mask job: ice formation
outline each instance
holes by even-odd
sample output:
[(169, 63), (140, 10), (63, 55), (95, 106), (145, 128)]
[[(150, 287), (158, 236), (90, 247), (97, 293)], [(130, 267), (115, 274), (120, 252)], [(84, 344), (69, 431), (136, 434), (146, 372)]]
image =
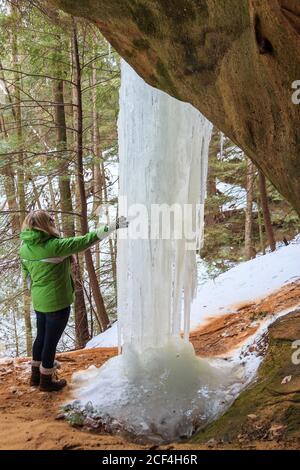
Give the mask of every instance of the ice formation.
[[(138, 437), (154, 441), (167, 441), (190, 435), (195, 429), (214, 417), (233, 397), (228, 378), (230, 375), (222, 360), (222, 366), (196, 357), (192, 346), (188, 339), (190, 307), (196, 285), (196, 270), (195, 247), (190, 250), (191, 234), (183, 233), (178, 236), (178, 224), (171, 217), (170, 226), (171, 237), (163, 236), (161, 231), (153, 238), (157, 226), (151, 217), (154, 206), (164, 204), (181, 208), (184, 221), (190, 221), (197, 240), (201, 243), (203, 224), (203, 206), (206, 182), (208, 149), (212, 125), (191, 105), (181, 102), (146, 84), (129, 65), (123, 61), (120, 97), (120, 111), (118, 124), (120, 169), (120, 200), (119, 215), (127, 215), (132, 219), (126, 235), (120, 230), (118, 240), (118, 324), (122, 354), (111, 359), (99, 369), (93, 367), (73, 375), (75, 401), (74, 406), (90, 418), (99, 419), (108, 429), (128, 432)], [(195, 209), (189, 217), (184, 211), (188, 203)], [(180, 337), (183, 325), (184, 338)], [(139, 230), (141, 239), (135, 235)]]
[[(179, 338), (181, 326), (182, 293), (184, 293), (185, 338), (188, 338), (190, 304), (196, 288), (196, 265), (195, 250), (190, 250), (183, 230), (168, 239), (162, 239), (162, 223), (160, 227), (160, 238), (150, 239), (158, 227), (154, 216), (150, 219), (156, 207), (165, 205), (169, 208), (176, 204), (185, 218), (193, 222), (191, 228), (197, 232), (198, 245), (202, 239), (203, 217), (203, 208), (206, 186), (208, 148), (211, 134), (211, 123), (189, 104), (181, 102), (146, 84), (124, 61), (122, 67), (122, 82), (120, 96), (119, 135), (120, 175), (120, 215), (127, 211), (129, 218), (134, 216), (134, 208), (136, 204), (141, 205), (141, 217), (133, 220), (129, 227), (128, 240), (120, 239), (124, 234), (120, 232), (118, 248), (118, 314), (119, 326), (125, 348), (129, 345), (139, 352), (152, 347), (160, 347), (168, 343), (169, 338)], [(150, 234), (149, 239), (136, 239), (135, 234), (141, 218)], [(172, 221), (170, 228), (171, 233), (181, 228)], [(193, 217), (188, 217), (188, 203), (194, 210)], [(142, 216), (145, 207), (149, 223)], [(198, 203), (200, 211), (195, 211)]]

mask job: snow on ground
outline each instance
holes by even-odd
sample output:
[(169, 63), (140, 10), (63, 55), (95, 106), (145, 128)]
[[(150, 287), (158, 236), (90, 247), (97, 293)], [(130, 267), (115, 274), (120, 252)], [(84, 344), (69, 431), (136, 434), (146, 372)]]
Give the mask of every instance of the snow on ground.
[[(213, 279), (201, 284), (201, 278), (196, 296), (192, 304), (191, 311), (191, 329), (193, 330), (205, 322), (211, 317), (213, 317), (237, 310), (243, 303), (252, 302), (260, 298), (268, 295), (282, 286), (295, 280), (300, 279), (300, 238), (298, 235), (290, 245), (279, 247), (276, 251), (239, 264)], [(118, 341), (117, 328), (117, 323), (114, 323), (112, 327), (105, 332), (95, 337), (87, 343), (87, 348), (102, 347), (112, 347), (117, 346)]]
[(118, 342), (117, 322), (115, 322), (112, 326), (103, 333), (100, 334), (94, 337), (87, 343), (86, 348), (107, 347), (112, 347), (117, 346)]
[(257, 299), (268, 295), (273, 291), (288, 283), (300, 278), (300, 244), (291, 244), (275, 251), (246, 262), (243, 262), (218, 276), (214, 279), (207, 282), (198, 289), (196, 297), (193, 302), (191, 310), (191, 327), (192, 329), (200, 325), (210, 317), (234, 311), (241, 303), (252, 302)]
[[(218, 191), (229, 197), (230, 197), (230, 201), (222, 205), (222, 211), (226, 211), (235, 209), (236, 210), (246, 209), (247, 201), (247, 191), (240, 186), (222, 182), (218, 181), (216, 186)], [(258, 208), (256, 203), (253, 203), (252, 210), (256, 213)]]

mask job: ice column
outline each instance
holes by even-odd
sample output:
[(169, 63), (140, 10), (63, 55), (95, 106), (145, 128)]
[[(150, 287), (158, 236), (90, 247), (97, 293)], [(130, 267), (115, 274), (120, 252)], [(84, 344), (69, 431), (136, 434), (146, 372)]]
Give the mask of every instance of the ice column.
[[(189, 240), (184, 232), (184, 226), (180, 224), (180, 215), (191, 222), (193, 230), (197, 229), (198, 238), (202, 238), (203, 220), (203, 211), (195, 213), (196, 205), (204, 202), (206, 186), (208, 148), (211, 135), (211, 124), (191, 105), (177, 100), (163, 92), (148, 85), (126, 62), (122, 61), (121, 72), (120, 111), (118, 124), (120, 171), (120, 201), (119, 214), (124, 214), (127, 204), (127, 214), (130, 218), (139, 215), (130, 224), (127, 240), (122, 239), (124, 233), (119, 232), (118, 249), (118, 317), (121, 340), (125, 347), (129, 344), (140, 352), (148, 348), (162, 346), (168, 343), (170, 339), (180, 335), (182, 305), (184, 301), (185, 324), (185, 336), (188, 340), (189, 316), (190, 303), (196, 287), (196, 256), (195, 249), (187, 249)], [(167, 212), (177, 214), (177, 225), (170, 223), (170, 239), (162, 239), (162, 223), (159, 229), (157, 220), (158, 204), (165, 213), (164, 222), (168, 220)], [(136, 232), (143, 225), (138, 240)], [(158, 233), (160, 238), (152, 236)]]

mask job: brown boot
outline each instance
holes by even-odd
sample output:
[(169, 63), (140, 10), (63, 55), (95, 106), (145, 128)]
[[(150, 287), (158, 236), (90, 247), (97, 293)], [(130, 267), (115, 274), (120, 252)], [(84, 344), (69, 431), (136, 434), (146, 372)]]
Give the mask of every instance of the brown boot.
[(54, 367), (50, 369), (44, 368), (41, 364), (40, 369), (40, 388), (39, 386), (40, 391), (49, 392), (55, 391), (59, 391), (64, 388), (67, 384), (66, 380), (63, 379), (59, 380), (56, 377), (56, 368)]
[(32, 360), (31, 363), (31, 373), (30, 382), (30, 386), (39, 386), (40, 382), (40, 367), (41, 361), (36, 361)]

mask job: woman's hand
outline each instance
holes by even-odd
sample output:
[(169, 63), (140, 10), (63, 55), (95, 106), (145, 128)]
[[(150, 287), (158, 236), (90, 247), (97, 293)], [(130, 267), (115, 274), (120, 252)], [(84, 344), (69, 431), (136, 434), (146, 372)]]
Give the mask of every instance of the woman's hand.
[(117, 230), (121, 228), (127, 228), (129, 224), (129, 222), (127, 218), (123, 216), (121, 216), (117, 218), (116, 221), (109, 225), (107, 230), (105, 231), (111, 232), (115, 230)]
[(129, 222), (126, 217), (122, 216), (118, 218), (117, 218), (115, 222), (114, 222), (108, 226), (104, 226), (100, 227), (97, 228), (97, 234), (99, 239), (102, 240), (106, 238), (113, 232), (116, 230), (123, 228), (127, 228), (129, 224)]
[(116, 224), (116, 229), (123, 228), (127, 228), (129, 224), (129, 222), (126, 217), (122, 216), (121, 215), (118, 219), (117, 217)]

